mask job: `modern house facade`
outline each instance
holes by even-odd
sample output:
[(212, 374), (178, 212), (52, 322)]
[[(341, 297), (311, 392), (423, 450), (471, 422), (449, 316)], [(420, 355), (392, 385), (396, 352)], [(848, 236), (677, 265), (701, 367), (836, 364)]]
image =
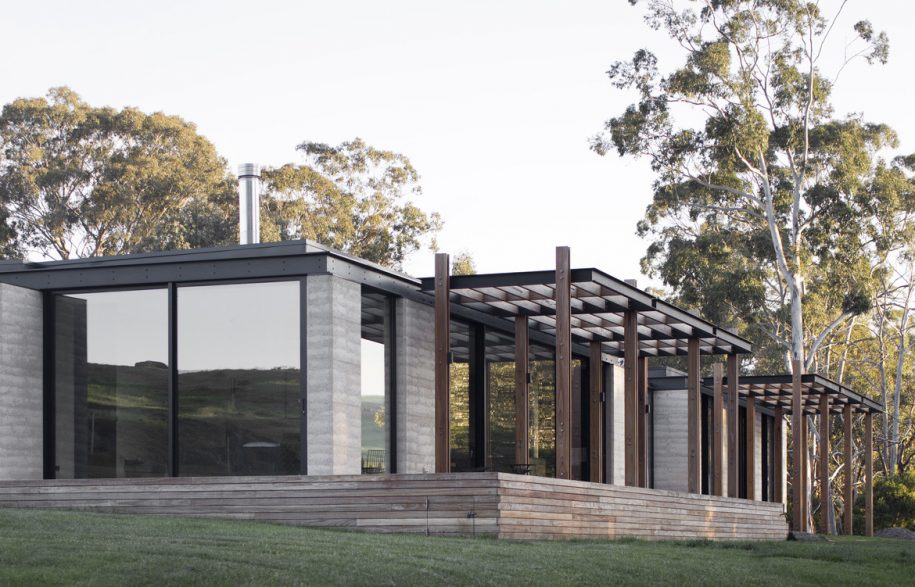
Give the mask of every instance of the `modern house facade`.
[[(868, 432), (880, 405), (816, 376), (740, 379), (738, 358), (753, 351), (749, 341), (598, 270), (571, 268), (568, 248), (557, 247), (556, 266), (544, 271), (451, 277), (447, 255), (437, 254), (435, 276), (418, 280), (310, 242), (298, 241), (66, 261), (0, 263), (0, 505), (75, 507), (196, 515), (232, 515), (304, 523), (448, 533), (488, 532), (514, 537), (599, 536), (778, 538), (786, 533), (788, 443), (783, 421), (790, 412), (799, 430), (806, 412), (863, 412)], [(667, 356), (685, 356), (686, 372), (651, 368), (652, 359)], [(793, 492), (794, 527), (806, 529), (806, 492)], [(717, 362), (711, 378), (701, 378), (701, 359), (718, 355), (727, 363), (727, 374)], [(795, 459), (793, 488), (803, 482), (803, 459)]]

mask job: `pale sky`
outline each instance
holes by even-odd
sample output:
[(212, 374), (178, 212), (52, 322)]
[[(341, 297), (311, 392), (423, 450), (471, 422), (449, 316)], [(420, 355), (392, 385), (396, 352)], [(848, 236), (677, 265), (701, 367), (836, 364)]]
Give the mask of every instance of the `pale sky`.
[[(659, 54), (662, 72), (680, 63), (667, 39), (641, 22), (642, 11), (623, 0), (551, 1), (541, 0), (440, 2), (391, 0), (318, 2), (161, 0), (156, 3), (36, 1), (6, 2), (0, 17), (0, 102), (44, 94), (51, 86), (68, 85), (92, 104), (166, 112), (193, 121), (234, 167), (247, 160), (271, 166), (300, 161), (293, 147), (306, 139), (334, 144), (359, 135), (372, 145), (407, 154), (422, 175), (422, 209), (440, 211), (446, 223), (438, 242), (444, 252), (470, 251), (482, 272), (551, 268), (556, 244), (572, 246), (572, 266), (597, 266), (623, 279), (639, 276), (638, 261), (646, 246), (633, 232), (650, 198), (652, 177), (645, 163), (593, 155), (587, 143), (606, 119), (621, 112), (634, 98), (612, 89), (604, 73), (611, 63), (645, 46)], [(830, 47), (839, 56), (855, 21), (865, 17), (891, 37), (889, 66), (851, 65), (838, 84), (835, 102), (838, 113), (861, 112), (870, 120), (889, 123), (900, 133), (902, 152), (915, 151), (911, 61), (915, 53), (915, 4), (902, 0), (851, 0)], [(433, 273), (432, 254), (425, 250), (409, 259), (405, 270), (420, 277)]]

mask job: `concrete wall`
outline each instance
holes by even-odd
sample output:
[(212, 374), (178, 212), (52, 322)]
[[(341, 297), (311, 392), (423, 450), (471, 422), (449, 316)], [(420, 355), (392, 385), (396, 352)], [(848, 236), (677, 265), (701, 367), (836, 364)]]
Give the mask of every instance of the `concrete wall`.
[(652, 408), (654, 432), (653, 458), (654, 468), (654, 488), (667, 490), (687, 492), (688, 488), (688, 398), (686, 390), (652, 390)]
[(361, 285), (326, 274), (307, 277), (307, 459), (309, 475), (361, 474)]
[(0, 479), (11, 480), (41, 479), (43, 475), (43, 327), (42, 295), (36, 291), (0, 283)]
[(434, 394), (434, 332), (433, 328), (434, 312), (431, 306), (405, 299), (398, 299), (396, 307), (397, 385), (396, 395), (397, 409), (397, 473), (419, 473), (435, 471), (434, 432), (435, 399)]

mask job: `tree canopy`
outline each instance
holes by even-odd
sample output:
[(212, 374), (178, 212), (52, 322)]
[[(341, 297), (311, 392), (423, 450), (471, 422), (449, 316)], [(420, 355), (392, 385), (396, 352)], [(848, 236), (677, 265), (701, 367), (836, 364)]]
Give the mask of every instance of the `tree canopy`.
[(71, 90), (63, 87), (50, 90), (45, 98), (20, 98), (4, 106), (0, 119), (0, 237), (5, 256), (23, 256), (32, 253), (64, 259), (226, 243), (234, 240), (235, 223), (226, 218), (235, 195), (234, 181), (212, 144), (196, 132), (196, 127), (180, 118), (159, 113), (147, 114), (133, 108), (116, 109), (90, 106)]
[[(911, 206), (911, 198), (893, 200), (879, 184), (889, 173), (899, 180), (899, 169), (880, 160), (878, 153), (897, 144), (896, 134), (886, 125), (868, 122), (860, 116), (836, 117), (830, 102), (836, 76), (821, 69), (822, 55), (838, 15), (825, 16), (818, 5), (797, 0), (701, 1), (681, 3), (653, 0), (647, 2), (645, 21), (654, 29), (666, 31), (682, 50), (683, 63), (664, 75), (653, 52), (639, 49), (631, 60), (614, 63), (608, 73), (615, 87), (636, 91), (637, 101), (607, 122), (605, 130), (591, 144), (600, 155), (614, 149), (620, 154), (647, 158), (657, 175), (653, 198), (638, 232), (653, 239), (642, 264), (649, 273), (661, 277), (684, 303), (698, 308), (714, 320), (737, 327), (764, 344), (763, 360), (789, 367), (793, 358), (809, 370), (824, 339), (851, 317), (869, 311), (875, 284), (870, 260), (896, 246), (900, 234), (873, 235), (872, 222), (878, 215), (892, 215)], [(847, 61), (858, 56), (872, 63), (885, 63), (889, 51), (887, 37), (864, 20), (853, 26), (859, 45)]]
[[(93, 107), (68, 88), (51, 88), (46, 97), (18, 99), (4, 106), (0, 119), (0, 257), (19, 258), (35, 255), (52, 258), (71, 258), (226, 245), (237, 242), (238, 208), (236, 180), (213, 145), (188, 121), (161, 113), (146, 114), (134, 108)], [(297, 147), (306, 161), (263, 170), (262, 241), (309, 239), (384, 265), (399, 268), (408, 254), (427, 244), (435, 248), (434, 236), (441, 226), (439, 214), (423, 212), (413, 201), (422, 196), (418, 173), (405, 155), (375, 148), (358, 138), (335, 146), (306, 141)]]
[(265, 208), (262, 218), (262, 236), (265, 240), (312, 239), (332, 247), (383, 265), (399, 268), (408, 254), (419, 249), (427, 240), (434, 247), (434, 234), (442, 227), (438, 213), (425, 213), (410, 199), (422, 196), (418, 173), (405, 155), (368, 146), (362, 139), (357, 138), (334, 146), (313, 142), (305, 142), (296, 147), (307, 159), (303, 165), (290, 164), (263, 171)]

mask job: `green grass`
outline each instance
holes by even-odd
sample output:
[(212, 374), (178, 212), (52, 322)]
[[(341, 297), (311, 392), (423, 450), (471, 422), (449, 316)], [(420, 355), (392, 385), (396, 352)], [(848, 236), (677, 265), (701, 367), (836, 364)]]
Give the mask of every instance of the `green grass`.
[(910, 584), (915, 574), (915, 542), (845, 537), (828, 542), (711, 543), (707, 542), (659, 543), (628, 541), (516, 542), (466, 538), (457, 539), (402, 535), (376, 535), (352, 532), (298, 528), (254, 522), (184, 519), (57, 511), (0, 509), (0, 585), (154, 585), (169, 584), (266, 585), (274, 584), (347, 585), (501, 585), (638, 584), (780, 585), (811, 584), (837, 585)]

